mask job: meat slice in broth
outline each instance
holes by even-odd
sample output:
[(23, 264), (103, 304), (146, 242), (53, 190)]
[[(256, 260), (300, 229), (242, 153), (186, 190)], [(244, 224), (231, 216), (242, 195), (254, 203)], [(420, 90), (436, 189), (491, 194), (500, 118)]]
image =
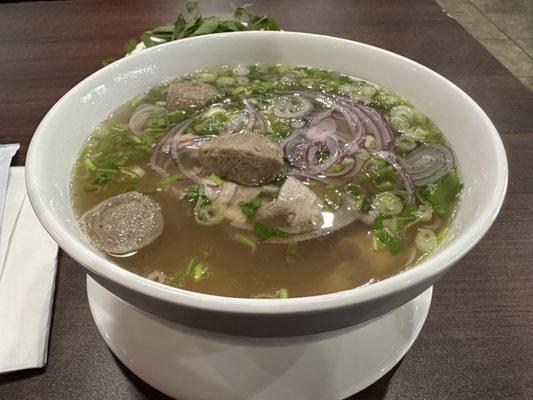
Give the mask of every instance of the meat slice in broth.
[(195, 108), (200, 108), (205, 106), (209, 102), (219, 97), (220, 93), (216, 88), (208, 84), (200, 82), (178, 82), (170, 85), (168, 89), (166, 107), (168, 111), (172, 111), (194, 107)]
[(289, 176), (282, 185), (277, 198), (270, 203), (264, 205), (258, 210), (257, 219), (262, 219), (267, 220), (279, 217), (284, 217), (287, 223), (292, 227), (296, 227), (308, 223), (313, 223), (320, 218), (320, 213), (319, 200), (316, 194), (304, 184), (295, 178)]
[(280, 146), (261, 134), (243, 133), (221, 136), (202, 146), (199, 153), (201, 164), (207, 173), (213, 173), (219, 176), (244, 185), (257, 185), (270, 182), (278, 176), (283, 166), (283, 155)]
[(137, 192), (128, 192), (110, 198), (100, 203), (86, 212), (81, 219), (81, 226), (91, 242), (98, 249), (111, 254), (124, 254), (136, 251), (150, 244), (162, 233), (164, 225), (160, 206), (150, 197)]

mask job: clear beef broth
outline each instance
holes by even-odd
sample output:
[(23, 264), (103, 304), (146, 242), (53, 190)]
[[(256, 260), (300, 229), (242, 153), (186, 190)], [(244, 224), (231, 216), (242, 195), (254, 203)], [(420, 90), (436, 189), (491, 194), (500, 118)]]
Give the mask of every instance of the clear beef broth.
[[(159, 123), (152, 114), (153, 123), (140, 135), (134, 135), (128, 125), (131, 115), (144, 103), (165, 107), (168, 85), (161, 85), (118, 109), (95, 130), (82, 150), (73, 171), (71, 191), (73, 208), (78, 217), (105, 200), (122, 193), (133, 191), (147, 194), (161, 206), (164, 223), (163, 233), (151, 244), (126, 256), (108, 256), (113, 262), (134, 273), (191, 291), (234, 297), (299, 297), (342, 291), (378, 281), (398, 273), (429, 254), (443, 238), (454, 210), (460, 182), (453, 166), (436, 181), (413, 189), (413, 204), (409, 204), (400, 174), (390, 164), (372, 155), (377, 151), (369, 133), (365, 143), (364, 165), (356, 175), (331, 182), (299, 177), (317, 196), (321, 212), (335, 214), (344, 204), (342, 199), (350, 199), (350, 207), (363, 217), (332, 233), (295, 243), (277, 243), (259, 242), (252, 231), (232, 226), (228, 218), (209, 226), (196, 222), (196, 200), (183, 198), (188, 188), (197, 185), (183, 176), (177, 163), (169, 159), (161, 163), (171, 178), (165, 185), (164, 177), (149, 166), (151, 153), (158, 142), (177, 122), (168, 119), (194, 118), (184, 134), (193, 132), (196, 136), (217, 135), (236, 114), (245, 109), (242, 99), (248, 98), (267, 126), (254, 125), (254, 131), (260, 131), (281, 146), (298, 130), (309, 129), (311, 116), (305, 115), (287, 119), (277, 118), (272, 110), (278, 98), (290, 90), (312, 89), (319, 93), (346, 96), (356, 103), (372, 106), (393, 129), (397, 146), (390, 150), (403, 161), (418, 149), (436, 151), (445, 142), (438, 128), (411, 105), (395, 94), (370, 83), (322, 70), (284, 66), (241, 66), (197, 73), (182, 79), (189, 81), (203, 80), (223, 94), (211, 105), (183, 110), (163, 111), (164, 117)], [(351, 129), (341, 113), (333, 114), (341, 144), (349, 140)], [(339, 160), (325, 172), (337, 174), (350, 166), (348, 157)], [(325, 147), (315, 155), (317, 165), (328, 162), (331, 152)], [(314, 99), (312, 116), (329, 109), (327, 103)], [(202, 111), (217, 108), (224, 110), (202, 119)], [(283, 230), (288, 228), (275, 220), (264, 221)], [(246, 241), (236, 240), (236, 234), (257, 243), (252, 246)], [(293, 168), (285, 158), (284, 174)], [(284, 183), (282, 178), (273, 183), (279, 188)], [(275, 199), (263, 199), (260, 207)], [(257, 223), (253, 217), (249, 217), (250, 224)], [(193, 264), (202, 266), (193, 270)]]

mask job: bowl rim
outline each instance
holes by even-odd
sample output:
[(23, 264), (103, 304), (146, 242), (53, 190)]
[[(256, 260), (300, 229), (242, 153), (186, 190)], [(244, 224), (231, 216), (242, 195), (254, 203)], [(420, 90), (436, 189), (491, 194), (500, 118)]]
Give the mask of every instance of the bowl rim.
[[(216, 312), (238, 314), (285, 314), (313, 312), (344, 307), (359, 303), (370, 302), (394, 293), (407, 290), (440, 275), (472, 249), (488, 230), (496, 218), (504, 199), (508, 181), (508, 169), (506, 153), (501, 138), (492, 122), (478, 104), (460, 88), (436, 72), (408, 58), (384, 49), (363, 43), (331, 36), (308, 33), (280, 31), (247, 31), (241, 32), (222, 33), (189, 38), (163, 44), (126, 57), (100, 69), (84, 79), (65, 94), (47, 113), (37, 128), (28, 148), (26, 166), (26, 183), (30, 202), (38, 218), (46, 230), (65, 251), (91, 272), (111, 281), (115, 284), (158, 300), (190, 308)], [(108, 260), (67, 232), (59, 221), (52, 213), (38, 191), (39, 185), (34, 158), (47, 129), (48, 122), (54, 118), (57, 109), (77, 95), (78, 91), (95, 79), (113, 69), (129, 63), (139, 57), (163, 51), (167, 48), (191, 45), (197, 42), (208, 41), (215, 37), (228, 37), (237, 36), (253, 36), (258, 40), (268, 40), (269, 37), (283, 35), (302, 38), (307, 40), (322, 39), (363, 47), (399, 60), (426, 72), (452, 89), (473, 107), (487, 127), (487, 138), (495, 148), (498, 165), (495, 186), (489, 207), (485, 208), (472, 224), (459, 234), (460, 239), (450, 243), (446, 249), (411, 268), (376, 283), (343, 291), (320, 295), (282, 299), (256, 299), (229, 297), (200, 293), (172, 287), (152, 281), (128, 271)]]

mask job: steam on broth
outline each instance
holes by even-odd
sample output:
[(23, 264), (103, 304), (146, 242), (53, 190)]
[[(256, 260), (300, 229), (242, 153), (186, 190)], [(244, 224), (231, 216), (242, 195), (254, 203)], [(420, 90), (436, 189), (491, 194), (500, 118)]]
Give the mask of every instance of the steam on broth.
[(367, 81), (321, 69), (282, 65), (238, 65), (194, 73), (160, 85), (130, 100), (97, 126), (81, 150), (72, 175), (73, 208), (89, 241), (117, 264), (130, 271), (168, 285), (199, 292), (234, 297), (279, 298), (315, 295), (350, 289), (382, 280), (416, 264), (438, 246), (444, 237), (462, 187), (451, 149), (435, 124), (401, 96)]

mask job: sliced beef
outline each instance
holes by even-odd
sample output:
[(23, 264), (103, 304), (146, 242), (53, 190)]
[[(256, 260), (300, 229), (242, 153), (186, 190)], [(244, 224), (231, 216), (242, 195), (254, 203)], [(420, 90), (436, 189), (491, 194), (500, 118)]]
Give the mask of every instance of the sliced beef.
[[(279, 192), (279, 187), (272, 185), (266, 185), (259, 187), (250, 187), (237, 185), (237, 187), (232, 198), (227, 207), (225, 217), (234, 226), (240, 227), (248, 222), (246, 215), (242, 211), (239, 205), (242, 202), (248, 202), (262, 194), (266, 194), (267, 193), (274, 196)], [(268, 196), (266, 196), (262, 203), (265, 204), (268, 200)]]
[(107, 199), (86, 212), (82, 217), (80, 222), (82, 229), (86, 234), (93, 245), (99, 249), (111, 254), (124, 254), (141, 249), (151, 243), (162, 233), (164, 224), (160, 206), (151, 198), (138, 192), (128, 192)]
[(217, 98), (220, 94), (216, 88), (208, 84), (201, 82), (196, 82), (179, 82), (171, 84), (168, 89), (166, 107), (168, 111), (172, 111), (190, 108), (202, 108), (209, 102)]
[(203, 145), (199, 150), (200, 162), (207, 173), (213, 173), (219, 176), (244, 185), (260, 185), (271, 181), (278, 176), (283, 165), (283, 156), (281, 147), (262, 134), (246, 133), (221, 136)]
[(315, 193), (300, 181), (292, 177), (288, 177), (282, 185), (277, 198), (273, 201), (260, 207), (256, 215), (256, 219), (266, 220), (283, 217), (291, 227), (297, 227), (303, 224), (314, 223), (320, 218), (320, 213), (319, 200)]

